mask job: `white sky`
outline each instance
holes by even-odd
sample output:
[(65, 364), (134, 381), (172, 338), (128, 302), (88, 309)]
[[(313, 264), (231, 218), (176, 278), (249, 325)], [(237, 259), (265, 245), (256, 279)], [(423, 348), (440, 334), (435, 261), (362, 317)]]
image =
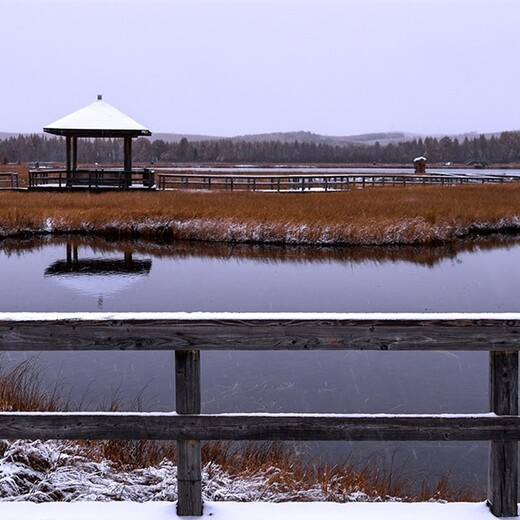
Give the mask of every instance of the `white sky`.
[(39, 132), (43, 126), (94, 101), (100, 92), (103, 99), (155, 132), (193, 133), (229, 136), (250, 133), (303, 130), (332, 135), (387, 131), (403, 131), (430, 134), (495, 131), (520, 129), (520, 0), (306, 0), (133, 0), (0, 0), (1, 75), (0, 80), (0, 131)]

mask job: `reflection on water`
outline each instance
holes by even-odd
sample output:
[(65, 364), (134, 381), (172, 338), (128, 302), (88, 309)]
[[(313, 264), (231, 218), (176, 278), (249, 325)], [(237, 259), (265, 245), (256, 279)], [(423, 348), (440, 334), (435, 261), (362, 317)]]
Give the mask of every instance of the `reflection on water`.
[(51, 264), (45, 271), (45, 276), (63, 276), (69, 275), (78, 276), (85, 275), (89, 276), (96, 275), (106, 275), (116, 278), (128, 275), (138, 275), (149, 274), (151, 267), (151, 260), (135, 260), (131, 251), (124, 251), (123, 259), (103, 258), (79, 258), (79, 249), (77, 244), (66, 243), (66, 259), (62, 260), (58, 260)]
[(354, 263), (377, 262), (395, 262), (400, 261), (423, 265), (433, 266), (444, 260), (455, 259), (459, 254), (501, 249), (508, 250), (520, 245), (520, 238), (513, 236), (495, 234), (487, 237), (468, 239), (455, 243), (431, 246), (388, 246), (380, 247), (366, 246), (344, 247), (321, 246), (317, 247), (310, 246), (212, 243), (204, 242), (177, 242), (173, 244), (163, 244), (141, 241), (119, 241), (109, 240), (98, 237), (56, 237), (52, 236), (19, 240), (7, 239), (0, 241), (0, 249), (6, 256), (30, 254), (52, 246), (61, 246), (65, 247), (66, 261), (72, 264), (79, 249), (91, 250), (97, 259), (101, 259), (105, 256), (120, 253), (124, 255), (138, 255), (177, 259), (188, 258), (201, 258), (226, 260), (235, 259), (255, 260), (264, 263), (287, 262), (300, 263), (333, 262)]
[[(502, 237), (429, 248), (331, 248), (214, 245), (183, 243), (167, 245), (74, 238), (0, 242), (1, 311), (156, 311), (313, 311), (362, 312), (495, 312), (520, 311), (520, 240)], [(487, 410), (487, 353), (405, 352), (203, 352), (203, 412), (261, 411), (278, 412), (393, 412), (399, 413), (481, 412)], [(49, 382), (59, 373), (67, 384), (64, 393), (92, 410), (116, 395), (131, 409), (138, 394), (143, 409), (170, 410), (174, 408), (173, 354), (166, 352), (62, 352), (38, 354)], [(409, 467), (410, 471), (439, 474), (452, 470), (457, 480), (484, 488), (487, 456), (486, 443), (453, 443), (311, 443), (311, 451), (336, 461), (345, 459), (352, 449), (360, 458), (375, 453)], [(12, 363), (24, 355), (9, 353)]]
[(133, 259), (133, 253), (129, 250), (123, 251), (123, 258), (99, 257), (79, 258), (79, 247), (77, 243), (66, 242), (65, 259), (55, 261), (45, 269), (44, 276), (51, 277), (78, 294), (92, 295), (98, 297), (98, 309), (102, 310), (105, 296), (112, 296), (131, 286), (138, 277), (149, 275), (152, 264), (151, 259)]

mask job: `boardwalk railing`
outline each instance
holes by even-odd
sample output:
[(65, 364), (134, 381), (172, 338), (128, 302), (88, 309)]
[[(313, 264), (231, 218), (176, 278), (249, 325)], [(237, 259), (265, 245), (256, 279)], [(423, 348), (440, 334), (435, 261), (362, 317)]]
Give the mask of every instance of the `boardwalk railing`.
[[(518, 414), (518, 352), (520, 348), (520, 314), (353, 314), (135, 313), (110, 314), (92, 313), (75, 314), (53, 313), (0, 313), (0, 351), (103, 350), (175, 350), (176, 413), (90, 413), (84, 412), (58, 413), (0, 412), (0, 438), (43, 439), (151, 439), (178, 440), (178, 514), (200, 516), (202, 512), (200, 441), (205, 440), (458, 440), (490, 440), (488, 502), (494, 516), (517, 516), (517, 449), (520, 438), (520, 418)], [(446, 350), (489, 351), (489, 385), (490, 407), (487, 413), (406, 415), (386, 414), (201, 414), (200, 357), (203, 350), (336, 350), (423, 351)]]
[(103, 188), (129, 188), (132, 186), (139, 186), (149, 188), (155, 187), (154, 170), (145, 168), (128, 171), (120, 169), (91, 169), (68, 171), (64, 169), (30, 169), (28, 188), (88, 188), (92, 189)]
[(451, 185), (493, 183), (499, 183), (520, 181), (520, 177), (489, 175), (477, 175), (473, 176), (463, 175), (429, 174), (425, 175), (401, 174), (327, 174), (322, 173), (273, 175), (267, 173), (262, 175), (199, 173), (192, 171), (184, 173), (159, 173), (158, 178), (158, 189), (195, 189), (236, 191), (240, 190), (255, 191), (300, 192), (317, 190), (322, 191), (341, 191), (372, 186), (444, 185)]
[(0, 172), (0, 189), (15, 189), (19, 187), (18, 174), (15, 172)]

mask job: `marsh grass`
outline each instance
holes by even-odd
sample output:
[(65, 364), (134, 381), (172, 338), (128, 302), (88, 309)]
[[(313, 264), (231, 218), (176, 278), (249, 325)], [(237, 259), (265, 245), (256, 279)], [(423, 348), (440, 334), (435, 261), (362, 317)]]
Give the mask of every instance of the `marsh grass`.
[(0, 366), (0, 411), (65, 411), (67, 407), (61, 400), (59, 389), (59, 381), (51, 388), (44, 391), (39, 374), (36, 368), (37, 358), (33, 358), (22, 362), (9, 369)]
[[(457, 489), (450, 485), (448, 473), (434, 483), (425, 479), (421, 486), (417, 485), (418, 477), (374, 458), (361, 462), (347, 460), (340, 464), (309, 462), (293, 444), (272, 442), (252, 443), (209, 442), (203, 444), (202, 459), (208, 481), (220, 480), (225, 473), (228, 479), (254, 482), (257, 488), (272, 500), (308, 501), (317, 499), (342, 502), (357, 500), (383, 500), (391, 498), (409, 501), (426, 500), (479, 500), (483, 498), (473, 491)], [(59, 383), (51, 391), (43, 389), (38, 370), (34, 361), (26, 361), (12, 368), (0, 370), (0, 411), (65, 411), (68, 407), (59, 394)], [(175, 442), (138, 441), (75, 441), (80, 451), (80, 459), (98, 462), (109, 461), (112, 466), (123, 473), (160, 465), (166, 460), (176, 462)], [(19, 445), (14, 451), (20, 461), (29, 466), (35, 471), (45, 471), (49, 463), (45, 455), (38, 456), (38, 450), (31, 446), (25, 454)], [(4, 455), (10, 448), (8, 441), (0, 441), (0, 455)], [(119, 407), (116, 401), (108, 408), (115, 409)]]
[(349, 192), (294, 194), (166, 191), (155, 192), (54, 193), (44, 192), (0, 192), (0, 236), (19, 236), (34, 233), (69, 233), (96, 234), (121, 238), (183, 239), (238, 243), (245, 242), (288, 244), (353, 245), (428, 244), (451, 242), (463, 236), (494, 231), (518, 231), (520, 227), (520, 183), (495, 185), (374, 188)]

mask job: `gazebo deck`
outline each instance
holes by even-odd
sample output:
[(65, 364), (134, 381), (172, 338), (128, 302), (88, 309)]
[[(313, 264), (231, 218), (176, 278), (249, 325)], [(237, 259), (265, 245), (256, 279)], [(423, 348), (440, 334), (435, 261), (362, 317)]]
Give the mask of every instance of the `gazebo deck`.
[(154, 170), (146, 168), (135, 168), (130, 171), (124, 169), (110, 168), (108, 169), (79, 169), (75, 170), (59, 169), (33, 169), (29, 170), (29, 179), (28, 188), (31, 190), (80, 190), (89, 189), (97, 190), (144, 189), (151, 190), (156, 189), (154, 174)]

